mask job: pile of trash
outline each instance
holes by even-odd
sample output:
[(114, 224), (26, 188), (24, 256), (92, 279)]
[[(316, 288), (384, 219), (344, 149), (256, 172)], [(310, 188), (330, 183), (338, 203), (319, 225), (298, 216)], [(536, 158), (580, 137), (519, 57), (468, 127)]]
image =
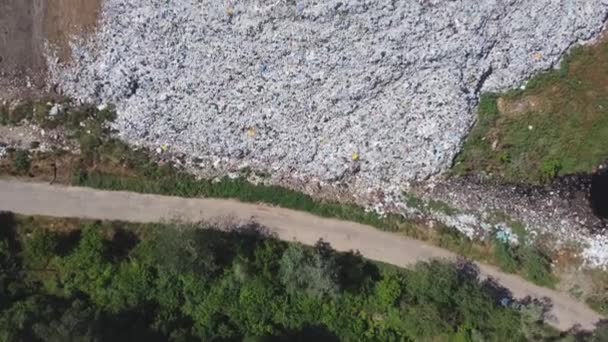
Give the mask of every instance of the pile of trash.
[(117, 0), (105, 0), (100, 27), (91, 40), (74, 42), (72, 64), (60, 66), (51, 52), (48, 57), (52, 81), (64, 94), (89, 102), (116, 104), (118, 119), (116, 127), (125, 140), (154, 149), (167, 144), (173, 150), (212, 164), (219, 158), (302, 179), (313, 178), (328, 182), (354, 177), (367, 186), (376, 187), (424, 178), (447, 170), (474, 120), (479, 93), (518, 86), (537, 72), (553, 67), (573, 44), (595, 38), (602, 29), (608, 10), (606, 1), (509, 0), (505, 1), (454, 0), (376, 1), (305, 1)]

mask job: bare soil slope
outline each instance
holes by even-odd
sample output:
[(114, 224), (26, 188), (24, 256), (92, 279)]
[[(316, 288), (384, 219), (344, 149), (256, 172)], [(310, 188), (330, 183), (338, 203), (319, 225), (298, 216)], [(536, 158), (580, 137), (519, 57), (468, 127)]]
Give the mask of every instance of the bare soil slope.
[(58, 57), (66, 62), (71, 54), (69, 46), (69, 38), (72, 34), (89, 32), (95, 26), (101, 7), (102, 0), (4, 0), (0, 2), (0, 99), (24, 98), (39, 94), (43, 90), (46, 73), (46, 59), (44, 55), (45, 43), (48, 40), (58, 52)]

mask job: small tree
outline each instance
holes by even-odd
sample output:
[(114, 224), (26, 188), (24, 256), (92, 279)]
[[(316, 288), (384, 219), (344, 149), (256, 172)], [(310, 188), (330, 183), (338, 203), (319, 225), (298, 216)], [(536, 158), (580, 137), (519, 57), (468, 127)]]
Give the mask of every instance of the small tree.
[(25, 174), (29, 172), (31, 166), (31, 162), (30, 157), (28, 152), (24, 150), (18, 150), (15, 154), (15, 156), (13, 162), (13, 166), (16, 172), (20, 174)]
[(383, 279), (377, 283), (376, 288), (376, 295), (378, 299), (379, 304), (385, 307), (395, 306), (402, 293), (402, 289), (404, 286), (403, 282), (404, 280), (397, 272), (391, 272), (384, 275)]
[(319, 297), (326, 295), (332, 296), (336, 295), (339, 290), (339, 268), (332, 254), (333, 252), (326, 243), (319, 241), (313, 251), (306, 250), (302, 245), (293, 244), (285, 251), (281, 260), (281, 265), (280, 269), (281, 281), (286, 288), (288, 292), (293, 294), (302, 291), (312, 296)]
[(33, 327), (34, 334), (41, 340), (52, 342), (75, 341), (85, 341), (90, 342), (102, 340), (100, 332), (101, 331), (97, 312), (92, 307), (81, 301), (77, 300), (58, 317), (47, 323), (36, 323)]
[(55, 254), (58, 244), (58, 239), (57, 235), (47, 230), (37, 229), (25, 240), (24, 249), (25, 259), (30, 265), (35, 266), (44, 267)]
[(216, 242), (213, 235), (206, 231), (197, 227), (191, 226), (177, 226), (175, 227), (165, 227), (156, 230), (151, 246), (147, 250), (154, 263), (156, 263), (162, 271), (182, 273), (193, 272), (201, 276), (207, 277), (220, 269), (215, 251)]
[(106, 257), (106, 248), (104, 244), (103, 238), (99, 231), (99, 227), (93, 225), (83, 228), (81, 238), (75, 250), (63, 260), (61, 272), (67, 291), (81, 291), (88, 294), (96, 303), (100, 303), (105, 295), (108, 286), (114, 273), (114, 267)]

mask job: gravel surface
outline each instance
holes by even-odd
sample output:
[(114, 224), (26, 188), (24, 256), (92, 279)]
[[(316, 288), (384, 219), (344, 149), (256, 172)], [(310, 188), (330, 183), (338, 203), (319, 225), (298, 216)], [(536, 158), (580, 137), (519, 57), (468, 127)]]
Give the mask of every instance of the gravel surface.
[(532, 75), (555, 65), (571, 45), (591, 39), (602, 29), (608, 10), (607, 0), (525, 0), (491, 1), (466, 0), (354, 1), (227, 1), (105, 0), (98, 34), (91, 40), (74, 44), (72, 65), (59, 65), (54, 57), (49, 56), (51, 79), (68, 95), (86, 101), (117, 104), (119, 133), (131, 143), (148, 145), (154, 149), (164, 145), (219, 168), (221, 163), (240, 163), (301, 179), (314, 178), (327, 182), (354, 176), (362, 186), (376, 187), (423, 179), (448, 169), (475, 117), (474, 112), (480, 92), (519, 86)]

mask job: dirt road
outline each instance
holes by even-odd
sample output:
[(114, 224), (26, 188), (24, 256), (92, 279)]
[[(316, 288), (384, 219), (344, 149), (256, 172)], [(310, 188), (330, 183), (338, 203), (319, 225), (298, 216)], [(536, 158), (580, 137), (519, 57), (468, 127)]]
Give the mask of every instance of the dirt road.
[[(107, 220), (118, 220), (144, 223), (165, 221), (174, 219), (182, 221), (193, 222), (204, 220), (211, 221), (226, 217), (238, 220), (254, 220), (267, 227), (282, 240), (300, 242), (311, 246), (321, 238), (330, 243), (336, 249), (342, 251), (357, 250), (367, 258), (403, 267), (433, 258), (455, 259), (456, 255), (445, 250), (399, 235), (380, 231), (372, 227), (350, 222), (321, 218), (305, 213), (262, 205), (248, 204), (230, 200), (204, 199), (190, 199), (123, 192), (102, 191), (85, 188), (54, 186), (6, 180), (0, 180), (0, 209), (27, 215), (40, 215), (60, 217), (74, 217)], [(557, 328), (565, 330), (577, 324), (590, 329), (602, 317), (584, 305), (564, 294), (532, 284), (517, 276), (503, 273), (491, 266), (479, 265), (482, 276), (491, 276), (518, 298), (529, 296), (539, 298), (548, 297), (552, 302), (554, 319), (550, 322)]]

